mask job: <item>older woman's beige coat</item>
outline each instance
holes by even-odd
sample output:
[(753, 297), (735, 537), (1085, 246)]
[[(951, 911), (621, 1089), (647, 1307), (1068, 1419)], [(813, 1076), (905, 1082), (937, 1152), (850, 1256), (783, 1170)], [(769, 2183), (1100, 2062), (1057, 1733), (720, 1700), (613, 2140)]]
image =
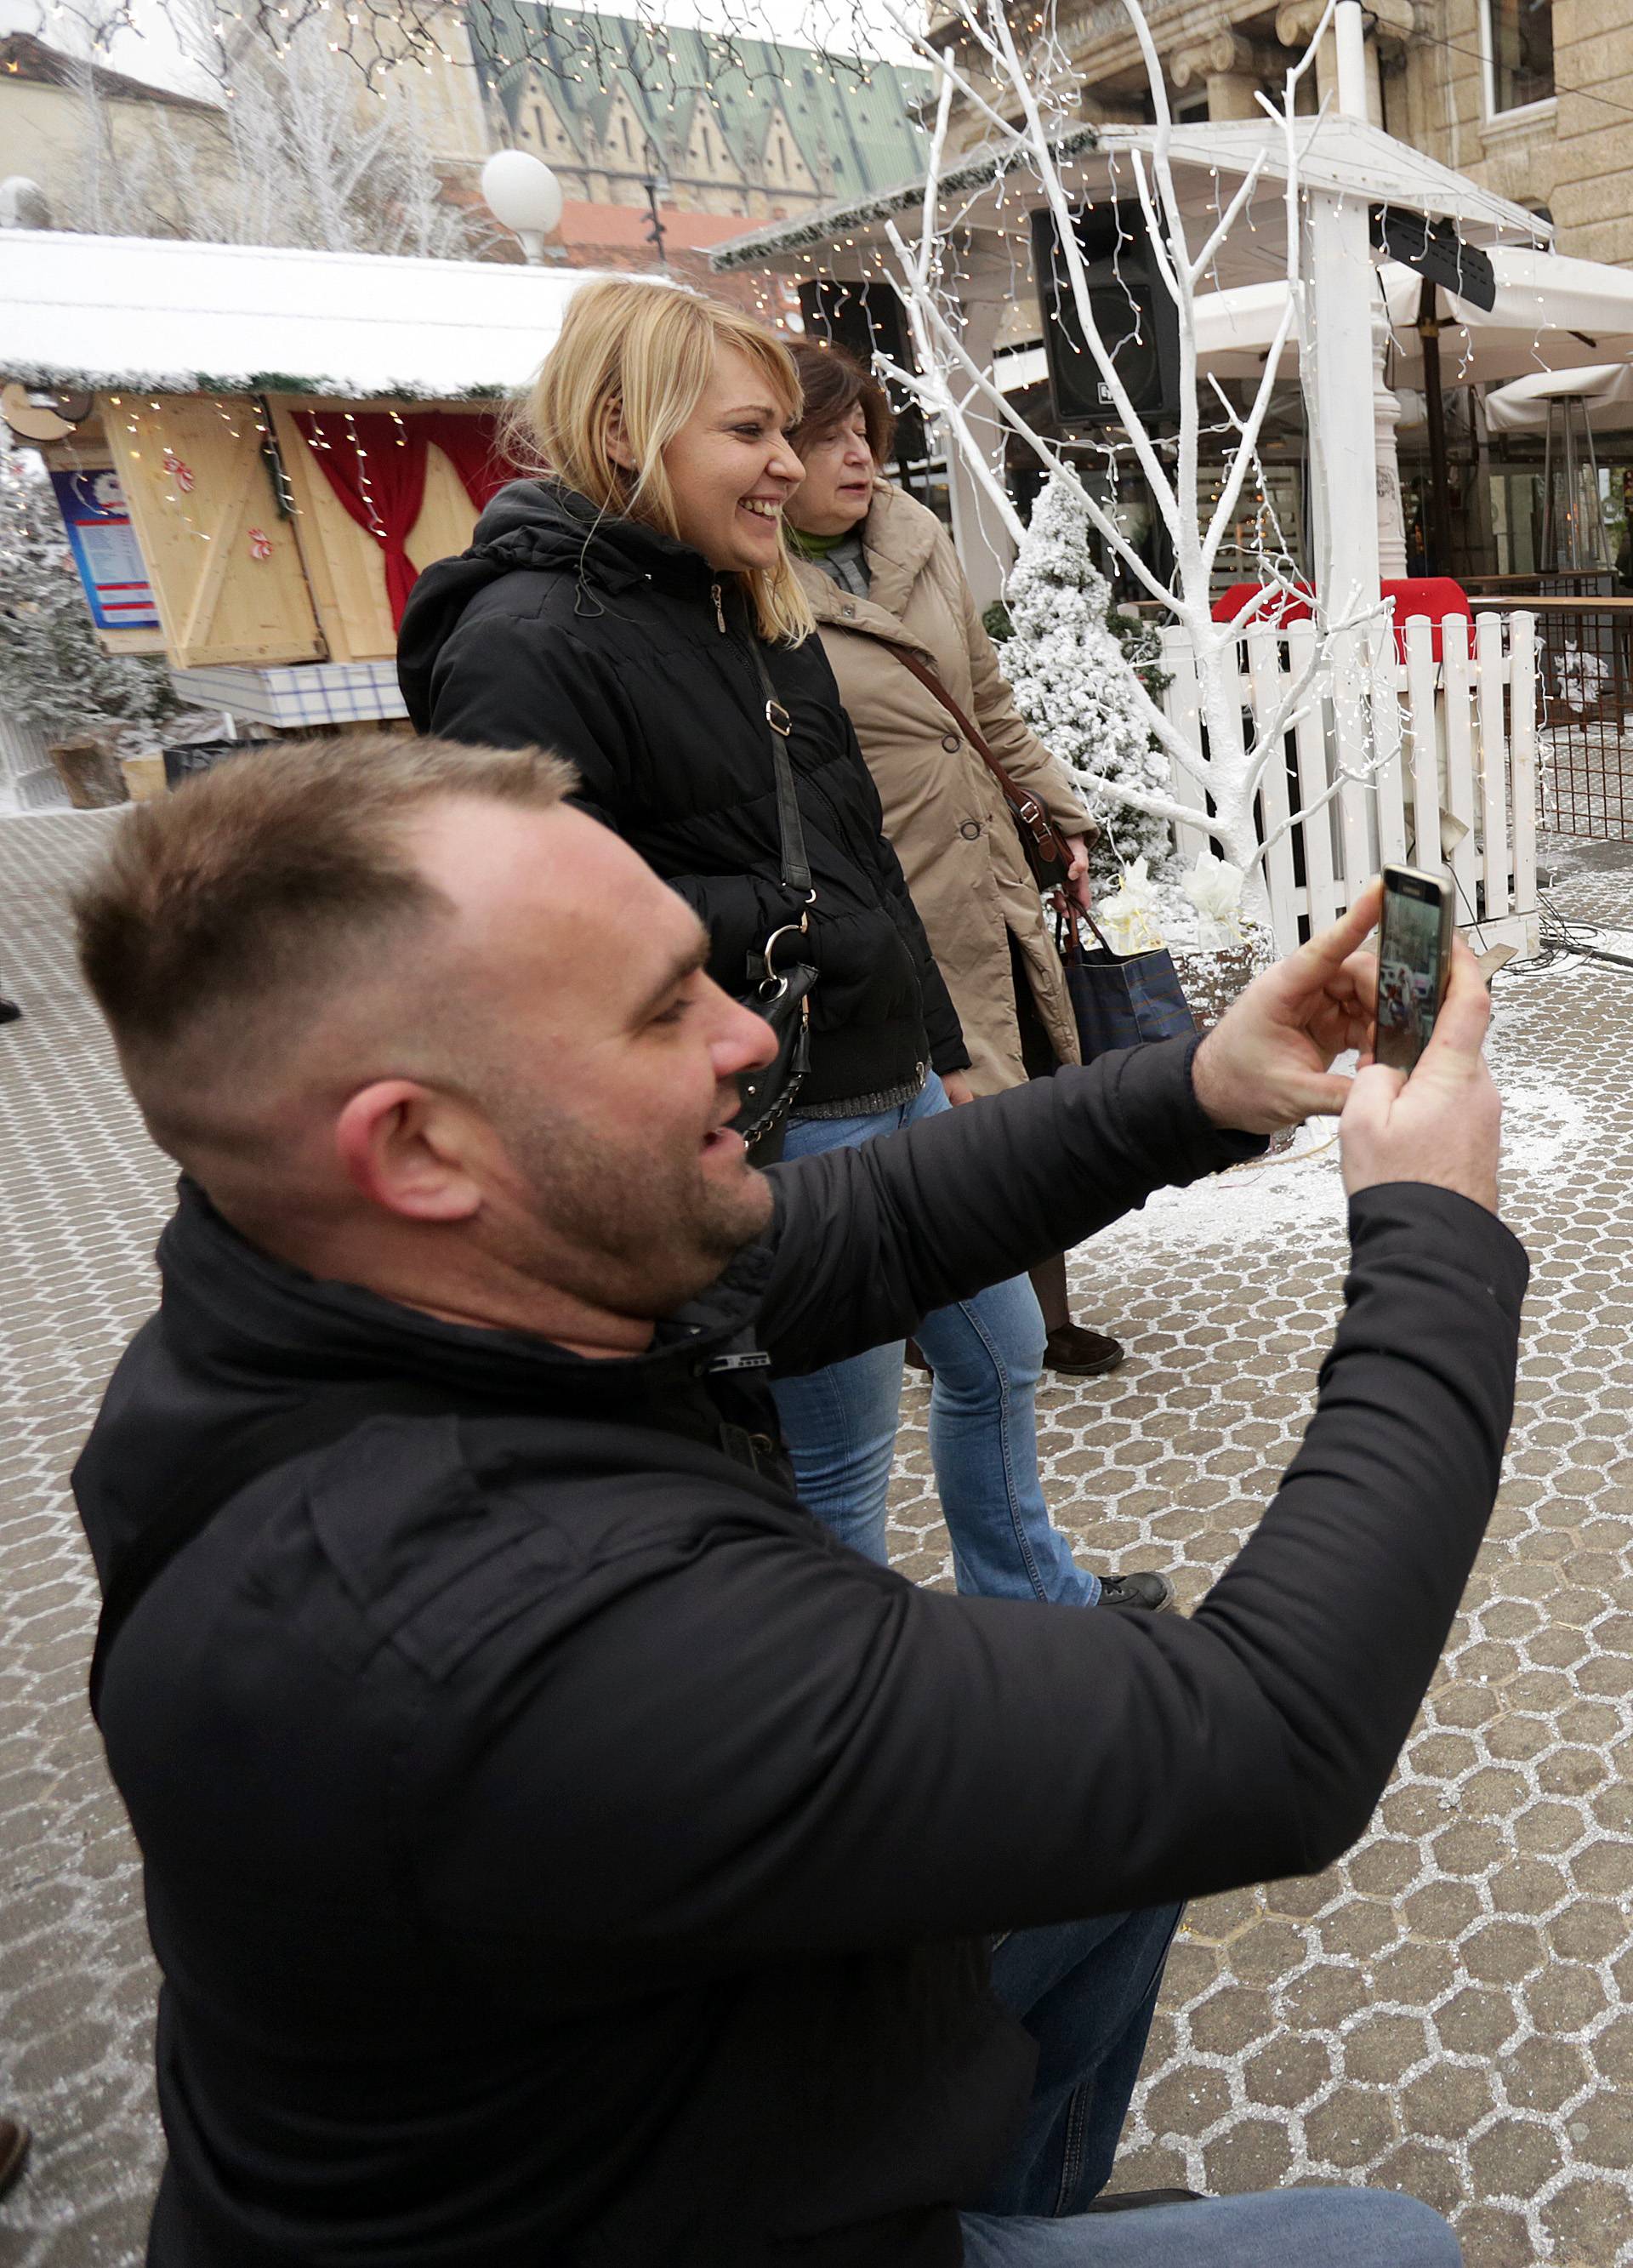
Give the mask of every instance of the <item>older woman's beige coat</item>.
[(1015, 938), (1043, 1024), (1062, 1062), (1079, 1060), (1074, 1019), (1050, 929), (1007, 808), (984, 763), (932, 695), (894, 656), (901, 648), (930, 664), (942, 684), (980, 730), (1011, 779), (1035, 794), (1063, 832), (1092, 835), (1095, 824), (1071, 792), (1067, 776), (1020, 717), (942, 522), (906, 494), (880, 483), (862, 532), (872, 596), (858, 600), (808, 562), (798, 564), (799, 579), (816, 613), (822, 640), (883, 804), (885, 833), (894, 847), (960, 1017), (972, 1060), (969, 1082), (978, 1094), (999, 1092), (1025, 1079), (1008, 938)]

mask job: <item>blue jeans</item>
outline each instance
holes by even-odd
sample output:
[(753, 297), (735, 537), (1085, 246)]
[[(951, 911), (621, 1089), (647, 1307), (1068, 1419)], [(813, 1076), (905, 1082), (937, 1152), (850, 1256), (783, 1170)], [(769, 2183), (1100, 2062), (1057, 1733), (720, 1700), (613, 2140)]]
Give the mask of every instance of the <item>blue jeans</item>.
[[(1100, 1597), (1100, 1580), (1075, 1565), (1067, 1540), (1052, 1526), (1038, 1473), (1034, 1398), (1046, 1347), (1041, 1314), (1027, 1277), (1019, 1275), (922, 1319), (915, 1336), (933, 1372), (930, 1419), (931, 1455), (960, 1592), (1092, 1606)], [(849, 1546), (881, 1564), (886, 1560), (886, 1503), (899, 1418), (904, 1343), (895, 1340), (807, 1376), (779, 1381), (773, 1389), (804, 1505)], [(931, 1071), (920, 1094), (904, 1106), (859, 1118), (798, 1122), (789, 1129), (783, 1154), (789, 1160), (863, 1143), (950, 1108), (939, 1079)]]
[(976, 2210), (960, 2216), (967, 2268), (1457, 2268), (1461, 2251), (1447, 2225), (1426, 2205), (1394, 2192), (1358, 2190), (1291, 2190), (1115, 2213), (1085, 2213), (1107, 2178), (1144, 2050), (1179, 1908), (1168, 1907), (1014, 1933), (1000, 1941), (992, 1958), (992, 1989), (1037, 2041), (1039, 2058), (1033, 2097), (1019, 2138)]

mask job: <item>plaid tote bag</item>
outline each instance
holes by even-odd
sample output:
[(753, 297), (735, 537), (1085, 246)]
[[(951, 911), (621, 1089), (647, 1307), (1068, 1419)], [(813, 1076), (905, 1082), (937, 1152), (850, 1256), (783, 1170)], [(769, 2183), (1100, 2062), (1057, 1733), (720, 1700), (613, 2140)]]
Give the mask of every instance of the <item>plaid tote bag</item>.
[[(1170, 954), (1163, 946), (1128, 955), (1114, 953), (1092, 917), (1073, 907), (1068, 915), (1057, 915), (1056, 944), (1062, 956), (1084, 1063), (1110, 1050), (1192, 1033), (1197, 1027)], [(1098, 943), (1085, 950), (1078, 928), (1085, 922)]]

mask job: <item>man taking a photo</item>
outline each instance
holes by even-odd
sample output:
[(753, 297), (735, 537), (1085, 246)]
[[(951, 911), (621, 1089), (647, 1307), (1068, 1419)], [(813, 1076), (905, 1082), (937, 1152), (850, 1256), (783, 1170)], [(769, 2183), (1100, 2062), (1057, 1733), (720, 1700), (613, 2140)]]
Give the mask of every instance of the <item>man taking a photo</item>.
[[(75, 1482), (107, 1598), (96, 1677), (108, 1758), (141, 1843), (161, 1990), (157, 2063), (170, 2157), (153, 2223), (153, 2268), (806, 2267), (1446, 2268), (1451, 2232), (1412, 2199), (1342, 2190), (1099, 2210), (1181, 1898), (1327, 1866), (1363, 1830), (1433, 1670), (1492, 1503), (1510, 1412), (1525, 1256), (1495, 1217), (1499, 1107), (1481, 1055), (1487, 998), (1466, 951), (1416, 1073), (1329, 1069), (1370, 1035), (1377, 896), (1257, 982), (1211, 1036), (1114, 1055), (869, 1145), (758, 1174), (726, 1125), (768, 1031), (707, 979), (696, 918), (622, 842), (570, 805), (571, 774), (539, 753), (335, 740), (246, 755), (130, 815), (77, 907), (83, 961), (149, 1127), (185, 1174), (159, 1252), (163, 1301), (120, 1364)], [(765, 1381), (905, 1334), (921, 1314), (1081, 1241), (1150, 1193), (1254, 1152), (1270, 1129), (1342, 1107), (1355, 1264), (1306, 1438), (1254, 1537), (1193, 1616), (1139, 1618), (923, 1591), (835, 1545), (794, 1499)]]

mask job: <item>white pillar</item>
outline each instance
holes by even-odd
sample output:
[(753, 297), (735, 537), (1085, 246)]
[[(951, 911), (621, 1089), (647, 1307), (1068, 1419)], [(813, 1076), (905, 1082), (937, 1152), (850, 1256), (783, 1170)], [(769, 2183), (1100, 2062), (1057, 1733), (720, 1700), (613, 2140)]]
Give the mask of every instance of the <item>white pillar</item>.
[(1333, 23), (1337, 79), (1337, 108), (1340, 114), (1365, 122), (1369, 113), (1365, 25), (1361, 0), (1337, 0)]
[[(966, 464), (955, 442), (949, 434), (947, 466), (954, 546), (979, 608), (1001, 597), (1014, 556), (1014, 546), (978, 475)], [(992, 370), (996, 338), (1008, 303), (989, 298), (961, 302), (960, 339), (974, 362), (986, 373)], [(972, 404), (966, 417), (990, 465), (1001, 470), (1004, 453), (1004, 429), (1000, 420), (982, 404)]]
[(1317, 592), (1325, 613), (1333, 619), (1376, 604), (1379, 575), (1379, 540), (1371, 312), (1373, 282), (1365, 202), (1311, 190), (1304, 233), (1305, 313), (1310, 336), (1300, 342), (1300, 371), (1309, 452)]
[(1390, 335), (1387, 313), (1375, 295), (1372, 308), (1372, 373), (1376, 504), (1380, 574), (1387, 579), (1404, 578), (1408, 571), (1403, 504), (1395, 436), (1402, 411), (1398, 399), (1385, 383), (1385, 364)]

